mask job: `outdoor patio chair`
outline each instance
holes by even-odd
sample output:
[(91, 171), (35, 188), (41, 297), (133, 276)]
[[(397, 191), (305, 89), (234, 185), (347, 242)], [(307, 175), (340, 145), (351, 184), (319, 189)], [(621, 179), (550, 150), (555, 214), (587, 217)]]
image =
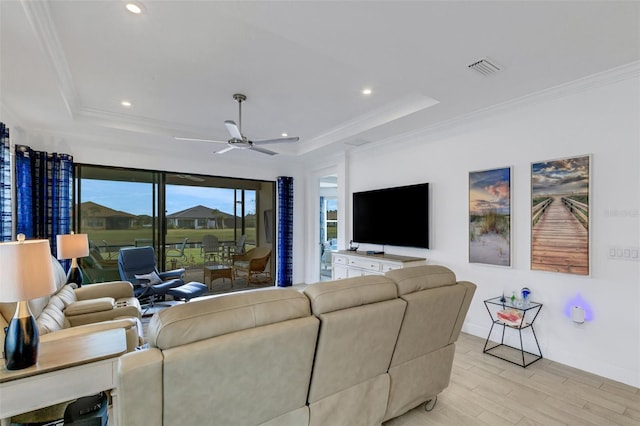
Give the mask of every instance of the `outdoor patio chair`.
[(95, 244), (93, 240), (89, 240), (89, 256), (80, 259), (82, 269), (85, 283), (91, 283), (120, 280), (118, 268), (117, 260), (105, 259), (102, 255), (100, 248)]
[(223, 251), (222, 252), (223, 247), (221, 246), (217, 237), (213, 235), (204, 235), (202, 238), (201, 255), (205, 263), (212, 260), (220, 262), (222, 261)]
[(269, 269), (267, 269), (271, 253), (271, 249), (266, 247), (256, 247), (243, 254), (236, 254), (232, 255), (232, 265), (233, 273), (235, 278), (241, 278), (246, 277), (247, 281), (247, 285), (263, 283), (267, 283), (271, 281), (271, 274)]
[(227, 242), (223, 248), (226, 248), (222, 255), (224, 263), (232, 263), (232, 256), (235, 254), (243, 254), (245, 251), (246, 235), (242, 234), (238, 240), (236, 241)]
[(237, 240), (235, 245), (233, 248), (233, 254), (242, 254), (245, 252), (246, 234), (242, 234), (238, 240)]
[(187, 257), (185, 253), (185, 249), (189, 238), (184, 238), (183, 242), (176, 245), (176, 247), (167, 249), (165, 254), (167, 261), (171, 262), (171, 268), (176, 269), (178, 259), (185, 263), (187, 261)]

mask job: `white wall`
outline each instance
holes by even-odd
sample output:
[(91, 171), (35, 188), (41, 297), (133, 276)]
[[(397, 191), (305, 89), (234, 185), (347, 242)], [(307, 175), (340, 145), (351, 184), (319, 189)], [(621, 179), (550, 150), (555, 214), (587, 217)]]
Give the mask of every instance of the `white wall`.
[[(448, 266), (457, 274), (458, 279), (475, 282), (478, 287), (464, 327), (466, 332), (486, 338), (491, 322), (482, 301), (526, 286), (532, 290), (532, 299), (543, 303), (544, 307), (536, 323), (536, 331), (544, 357), (638, 387), (640, 382), (640, 262), (608, 259), (610, 246), (640, 246), (640, 130), (640, 79), (636, 71), (633, 76), (599, 78), (591, 85), (584, 81), (518, 102), (489, 114), (485, 112), (464, 122), (372, 147), (361, 147), (346, 157), (340, 182), (348, 182), (343, 199), (350, 199), (351, 192), (429, 181), (431, 194), (431, 250), (385, 247), (386, 252), (427, 257), (430, 263)], [(591, 243), (591, 277), (530, 270), (530, 168), (532, 162), (583, 155), (592, 154)], [(468, 172), (511, 166), (513, 199), (512, 210), (512, 268), (507, 268), (468, 263)], [(593, 307), (594, 320), (578, 326), (563, 314), (565, 306), (578, 294)], [(346, 211), (347, 222), (352, 215)]]

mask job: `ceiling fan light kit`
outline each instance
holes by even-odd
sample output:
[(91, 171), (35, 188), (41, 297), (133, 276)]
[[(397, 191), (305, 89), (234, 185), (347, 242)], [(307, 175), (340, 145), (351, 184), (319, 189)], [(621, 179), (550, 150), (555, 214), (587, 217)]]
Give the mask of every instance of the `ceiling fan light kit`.
[(242, 120), (242, 102), (246, 101), (247, 97), (243, 94), (235, 93), (232, 98), (238, 103), (238, 125), (232, 120), (226, 120), (224, 124), (232, 139), (225, 141), (206, 139), (175, 137), (176, 140), (199, 141), (222, 143), (229, 145), (225, 148), (216, 152), (216, 154), (223, 154), (234, 149), (250, 150), (269, 155), (276, 155), (276, 152), (260, 147), (258, 145), (274, 143), (285, 143), (296, 142), (300, 139), (297, 137), (284, 137), (269, 139), (250, 140), (242, 134), (241, 128)]

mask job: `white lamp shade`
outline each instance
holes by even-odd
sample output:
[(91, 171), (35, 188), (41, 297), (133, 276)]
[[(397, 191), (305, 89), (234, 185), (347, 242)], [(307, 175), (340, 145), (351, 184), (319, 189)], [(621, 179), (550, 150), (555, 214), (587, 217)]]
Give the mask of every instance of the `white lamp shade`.
[(50, 250), (48, 240), (27, 240), (29, 241), (0, 243), (0, 302), (10, 302), (25, 301), (52, 294), (56, 290)]
[(61, 235), (57, 235), (57, 259), (68, 259), (85, 257), (89, 255), (89, 251), (88, 238), (87, 234), (65, 234)]

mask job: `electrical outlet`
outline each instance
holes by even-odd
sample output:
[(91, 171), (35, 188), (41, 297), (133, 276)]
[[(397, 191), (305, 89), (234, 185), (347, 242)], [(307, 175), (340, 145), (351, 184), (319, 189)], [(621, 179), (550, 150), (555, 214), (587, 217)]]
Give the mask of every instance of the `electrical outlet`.
[(608, 248), (608, 258), (614, 260), (640, 261), (640, 247), (630, 247), (614, 246)]

